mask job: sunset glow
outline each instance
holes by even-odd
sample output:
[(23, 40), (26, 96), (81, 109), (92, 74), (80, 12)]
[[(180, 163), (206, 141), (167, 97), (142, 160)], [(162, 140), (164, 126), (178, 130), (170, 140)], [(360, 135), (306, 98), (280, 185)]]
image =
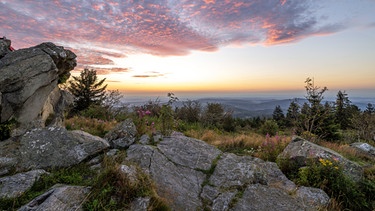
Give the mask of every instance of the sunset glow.
[(77, 54), (78, 65), (74, 74), (78, 74), (85, 67), (95, 69), (101, 77), (106, 77), (110, 89), (118, 89), (126, 93), (184, 92), (243, 93), (303, 90), (304, 80), (308, 77), (314, 77), (320, 85), (326, 86), (331, 90), (346, 90), (350, 95), (350, 90), (367, 90), (367, 96), (375, 97), (375, 2), (371, 0), (354, 1), (350, 0), (337, 1), (333, 0), (253, 0), (243, 1), (211, 0), (176, 0), (124, 1), (118, 0), (102, 1), (98, 0), (84, 1), (74, 1), (0, 0), (0, 35), (12, 40), (12, 46), (17, 49), (30, 47), (45, 42), (52, 42), (70, 49)]

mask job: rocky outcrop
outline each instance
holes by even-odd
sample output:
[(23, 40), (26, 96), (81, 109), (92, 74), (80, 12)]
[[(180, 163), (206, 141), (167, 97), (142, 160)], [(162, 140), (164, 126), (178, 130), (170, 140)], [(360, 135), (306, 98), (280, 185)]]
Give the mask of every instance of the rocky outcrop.
[(104, 138), (108, 141), (111, 146), (111, 148), (121, 149), (125, 149), (129, 147), (130, 145), (134, 144), (137, 132), (136, 127), (131, 119), (128, 119), (120, 123), (112, 130), (106, 134)]
[(156, 183), (158, 195), (169, 200), (173, 210), (201, 210), (205, 209), (220, 210), (314, 210), (329, 203), (329, 197), (322, 190), (304, 187), (297, 187), (292, 181), (288, 180), (275, 163), (268, 162), (249, 156), (239, 156), (229, 153), (224, 153), (202, 141), (179, 135), (173, 135), (160, 141), (156, 146), (135, 144), (129, 147), (127, 151), (127, 160), (134, 162), (147, 172)]
[[(67, 100), (62, 99), (65, 95), (58, 88), (58, 82), (62, 79), (67, 78), (76, 65), (76, 55), (72, 52), (52, 43), (43, 43), (34, 47), (12, 51), (7, 51), (8, 40), (0, 39), (0, 76), (0, 123), (4, 122), (13, 118), (24, 128), (45, 126), (45, 123), (48, 118), (55, 117), (60, 118), (62, 115), (53, 115), (59, 112)], [(59, 123), (59, 120), (54, 121)]]
[(58, 127), (49, 127), (45, 128), (34, 129), (26, 133), (16, 141), (11, 139), (1, 142), (0, 143), (0, 172), (5, 174), (15, 169), (18, 172), (29, 169), (42, 169), (68, 167), (79, 163), (92, 156), (93, 156), (110, 147), (107, 141), (101, 138), (94, 136), (82, 131), (68, 131), (64, 128)]
[(310, 161), (316, 161), (321, 158), (322, 159), (326, 159), (332, 162), (337, 162), (338, 164), (343, 166), (343, 172), (355, 181), (359, 181), (363, 175), (363, 168), (357, 164), (347, 159), (338, 153), (334, 151), (324, 147), (315, 144), (299, 137), (294, 137), (290, 144), (289, 144), (279, 156), (280, 159), (284, 159), (288, 160), (293, 163), (299, 167), (304, 167)]
[(50, 190), (36, 198), (24, 206), (17, 210), (20, 211), (51, 211), (62, 210), (60, 211), (67, 210), (83, 210), (82, 207), (83, 202), (88, 194), (89, 194), (90, 188), (86, 187), (78, 186), (54, 185)]

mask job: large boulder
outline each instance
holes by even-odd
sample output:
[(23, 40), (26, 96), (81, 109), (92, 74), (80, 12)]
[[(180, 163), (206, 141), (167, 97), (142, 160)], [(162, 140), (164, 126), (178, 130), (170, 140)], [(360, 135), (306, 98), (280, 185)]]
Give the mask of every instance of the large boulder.
[[(61, 102), (61, 94), (57, 86), (59, 81), (67, 78), (76, 65), (76, 55), (72, 52), (52, 43), (43, 43), (34, 47), (3, 53), (5, 55), (0, 58), (0, 122), (4, 122), (14, 118), (22, 127), (26, 128), (44, 126), (47, 119), (52, 114), (57, 110), (47, 108), (62, 108), (57, 104)], [(0, 41), (0, 49), (3, 44), (6, 41)]]
[(62, 210), (60, 211), (67, 210), (78, 210), (76, 211), (83, 210), (82, 205), (85, 199), (89, 193), (90, 189), (89, 187), (60, 185), (59, 184), (54, 186), (49, 190), (45, 193), (32, 200), (32, 201), (18, 209), (18, 211), (51, 211)]
[(347, 159), (338, 153), (332, 150), (318, 145), (308, 141), (296, 136), (293, 139), (279, 156), (278, 158), (281, 159), (287, 160), (294, 163), (296, 167), (303, 167), (307, 165), (311, 161), (316, 161), (320, 159), (326, 159), (332, 162), (336, 162), (343, 166), (344, 173), (355, 181), (359, 181), (363, 175), (363, 168), (359, 165)]
[(319, 189), (303, 187), (297, 187), (292, 181), (288, 180), (275, 163), (265, 161), (249, 156), (239, 156), (229, 153), (223, 153), (216, 148), (202, 141), (180, 135), (172, 135), (161, 140), (156, 146), (135, 144), (129, 147), (126, 159), (139, 165), (145, 172), (149, 174), (156, 184), (158, 195), (169, 200), (173, 210), (201, 210), (205, 209), (216, 210), (265, 210), (299, 210), (315, 210), (328, 204), (329, 198), (325, 192)]
[(48, 127), (46, 128), (34, 129), (24, 134), (23, 136), (16, 139), (9, 139), (0, 143), (0, 172), (7, 173), (14, 169), (18, 172), (29, 169), (42, 169), (68, 167), (80, 163), (86, 159), (96, 155), (110, 147), (107, 141), (99, 137), (94, 136), (82, 131), (68, 131), (64, 128), (58, 127)]

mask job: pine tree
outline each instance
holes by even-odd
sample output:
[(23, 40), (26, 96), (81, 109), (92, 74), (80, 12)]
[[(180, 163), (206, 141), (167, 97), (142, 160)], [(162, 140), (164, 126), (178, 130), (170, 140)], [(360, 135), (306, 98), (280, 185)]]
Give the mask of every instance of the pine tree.
[(99, 81), (95, 70), (92, 69), (90, 70), (86, 68), (81, 72), (79, 77), (73, 76), (73, 80), (69, 81), (69, 85), (68, 90), (75, 96), (74, 107), (75, 111), (81, 111), (86, 109), (92, 105), (100, 105), (103, 101), (105, 97), (105, 90), (108, 85), (103, 85), (105, 78)]
[(344, 92), (343, 92), (340, 90), (337, 95), (337, 98), (335, 104), (335, 120), (337, 124), (339, 124), (341, 129), (346, 129), (350, 127), (351, 122), (350, 122), (353, 115), (352, 111), (351, 102), (348, 97), (344, 90)]
[(286, 117), (286, 121), (288, 126), (293, 127), (297, 126), (297, 123), (300, 113), (299, 114), (300, 107), (295, 100), (291, 102), (287, 111)]
[(283, 110), (282, 110), (280, 105), (277, 105), (274, 110), (273, 113), (273, 119), (278, 125), (279, 127), (284, 126), (285, 116), (283, 112)]

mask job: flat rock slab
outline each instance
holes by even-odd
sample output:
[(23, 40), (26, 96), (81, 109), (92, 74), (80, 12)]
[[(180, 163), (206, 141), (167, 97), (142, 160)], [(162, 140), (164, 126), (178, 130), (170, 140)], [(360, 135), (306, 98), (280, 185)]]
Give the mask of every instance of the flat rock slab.
[(94, 136), (82, 131), (68, 131), (64, 128), (58, 127), (47, 127), (49, 128), (35, 129), (26, 133), (16, 141), (8, 140), (0, 143), (0, 158), (8, 163), (5, 167), (0, 166), (0, 171), (5, 171), (12, 167), (8, 164), (10, 163), (15, 164), (14, 166), (18, 172), (28, 169), (42, 169), (68, 167), (77, 164), (88, 158), (97, 154), (110, 147), (107, 141), (99, 137)]
[(39, 179), (41, 175), (46, 174), (47, 172), (43, 170), (34, 170), (23, 173), (20, 173), (10, 176), (0, 178), (0, 198), (15, 198), (20, 196), (33, 186), (33, 184)]
[[(310, 188), (298, 188), (292, 181), (288, 180), (275, 163), (265, 161), (249, 156), (240, 156), (230, 153), (223, 153), (216, 148), (202, 141), (180, 135), (174, 135), (163, 138), (156, 146), (139, 144), (131, 145), (127, 151), (127, 160), (134, 162), (150, 175), (157, 187), (158, 195), (166, 199), (173, 210), (252, 210), (305, 210), (312, 206), (314, 210), (328, 203), (329, 198), (324, 191), (316, 191)], [(299, 194), (290, 195), (290, 193), (298, 191)]]
[(50, 190), (38, 197), (34, 199), (30, 202), (19, 209), (18, 211), (58, 211), (73, 210), (78, 211), (83, 210), (81, 206), (84, 200), (90, 191), (90, 187), (76, 186), (56, 185), (50, 189)]

